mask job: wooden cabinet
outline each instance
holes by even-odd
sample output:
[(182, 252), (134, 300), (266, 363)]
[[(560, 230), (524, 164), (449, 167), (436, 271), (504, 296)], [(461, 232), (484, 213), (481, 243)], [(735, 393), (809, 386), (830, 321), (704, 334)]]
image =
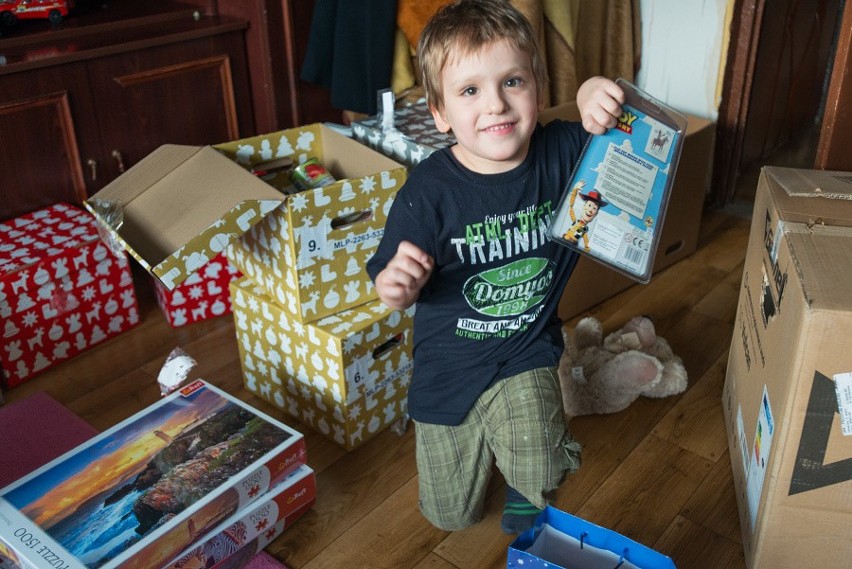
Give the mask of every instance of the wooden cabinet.
[(245, 20), (204, 15), (188, 5), (160, 1), (115, 3), (71, 17), (62, 29), (42, 28), (17, 29), (0, 41), (0, 221), (62, 201), (78, 204), (163, 143), (210, 145), (255, 133), (244, 43)]

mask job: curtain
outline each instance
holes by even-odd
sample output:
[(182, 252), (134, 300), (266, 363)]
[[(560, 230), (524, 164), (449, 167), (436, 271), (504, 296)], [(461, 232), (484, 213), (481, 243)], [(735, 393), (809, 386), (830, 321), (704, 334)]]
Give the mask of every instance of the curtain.
[[(601, 75), (611, 78), (622, 77), (633, 82), (640, 58), (641, 23), (639, 17), (639, 0), (510, 0), (529, 19), (537, 35), (547, 66), (550, 82), (544, 98), (546, 107), (556, 105), (574, 100), (578, 86), (592, 76)], [(398, 27), (393, 68), (392, 88), (399, 94), (416, 87), (418, 83), (416, 64), (413, 60), (419, 35), (428, 19), (446, 0), (398, 0), (397, 23)]]

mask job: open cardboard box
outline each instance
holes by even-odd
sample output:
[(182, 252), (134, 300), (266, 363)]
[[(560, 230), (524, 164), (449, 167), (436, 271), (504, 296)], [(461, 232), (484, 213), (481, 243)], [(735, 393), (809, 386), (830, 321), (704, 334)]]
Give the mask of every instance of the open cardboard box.
[[(653, 274), (688, 256), (696, 250), (705, 197), (710, 178), (715, 131), (714, 122), (687, 114), (688, 123), (678, 169), (675, 176), (654, 263)], [(559, 304), (558, 314), (564, 321), (582, 313), (592, 307), (636, 284), (636, 282), (592, 259), (582, 256), (577, 264)], [(578, 121), (580, 117), (576, 104), (571, 102), (543, 110), (539, 115), (539, 122), (545, 124), (555, 119)], [(581, 289), (584, 294), (571, 294)]]
[[(314, 124), (210, 147), (163, 145), (84, 203), (119, 244), (170, 290), (256, 226), (260, 226), (240, 247), (242, 254), (229, 259), (246, 275), (254, 279), (289, 308), (322, 294), (324, 300), (333, 285), (365, 281), (356, 305), (376, 298), (362, 261), (373, 252), (381, 236), (389, 205), (406, 178), (406, 167), (320, 124)], [(281, 157), (291, 157), (297, 164), (316, 156), (338, 181), (331, 185), (288, 195), (251, 173), (252, 166)], [(364, 223), (336, 226), (334, 220), (353, 213), (363, 213)], [(358, 252), (357, 272), (347, 265), (354, 250)], [(319, 278), (320, 268), (325, 276), (336, 272), (340, 279), (333, 282)], [(313, 279), (300, 279), (307, 267), (316, 272)], [(336, 311), (347, 307), (343, 301), (325, 310)], [(305, 313), (296, 306), (299, 318)]]

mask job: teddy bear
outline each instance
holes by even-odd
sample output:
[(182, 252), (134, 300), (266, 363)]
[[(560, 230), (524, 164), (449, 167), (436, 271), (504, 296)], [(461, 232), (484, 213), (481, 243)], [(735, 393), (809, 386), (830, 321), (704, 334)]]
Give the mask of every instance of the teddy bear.
[(628, 321), (621, 329), (604, 336), (601, 321), (587, 315), (578, 322), (572, 334), (564, 327), (562, 331), (566, 346), (558, 367), (566, 419), (584, 415), (614, 413), (624, 409), (640, 396), (660, 398), (683, 392), (687, 386), (687, 373), (681, 359), (673, 353), (669, 343), (657, 334), (652, 320), (645, 316), (637, 316)]

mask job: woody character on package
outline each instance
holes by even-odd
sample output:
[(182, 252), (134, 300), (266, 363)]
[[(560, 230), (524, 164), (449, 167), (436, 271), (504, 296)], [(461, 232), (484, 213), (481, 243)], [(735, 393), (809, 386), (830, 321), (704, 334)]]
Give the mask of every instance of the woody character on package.
[[(572, 224), (564, 234), (563, 238), (568, 241), (577, 244), (582, 238), (585, 251), (589, 251), (589, 241), (588, 237), (589, 225), (601, 208), (607, 205), (598, 191), (593, 190), (585, 194), (581, 192), (585, 185), (585, 180), (579, 180), (572, 189), (569, 201), (569, 208)], [(582, 209), (582, 216), (577, 220), (574, 208), (574, 204), (578, 195), (584, 202)]]

